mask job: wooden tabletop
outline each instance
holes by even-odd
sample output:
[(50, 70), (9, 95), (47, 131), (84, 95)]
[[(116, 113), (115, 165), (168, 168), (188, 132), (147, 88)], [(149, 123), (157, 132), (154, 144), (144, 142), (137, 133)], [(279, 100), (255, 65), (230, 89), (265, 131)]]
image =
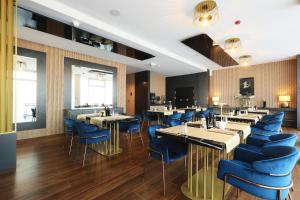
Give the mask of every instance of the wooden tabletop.
[(179, 109), (175, 109), (177, 110), (149, 110), (146, 112), (157, 113), (165, 115), (171, 115), (175, 112), (181, 113), (185, 113), (185, 110)]
[[(262, 117), (263, 116), (259, 114), (255, 114), (250, 113), (246, 114), (241, 114), (236, 116), (234, 115), (224, 114), (222, 115), (223, 117), (227, 117), (229, 121), (230, 120), (232, 119), (234, 120), (249, 121), (254, 122), (252, 123), (257, 123)], [(216, 117), (220, 118), (221, 116), (221, 115), (216, 115)]]
[(198, 107), (199, 108), (195, 107), (190, 107), (186, 108), (182, 108), (185, 110), (193, 110), (197, 112), (201, 111), (204, 110), (202, 111), (206, 110), (206, 108), (202, 108)]
[[(246, 139), (251, 133), (251, 127), (250, 123), (234, 122), (229, 122), (231, 121), (227, 122), (226, 127), (225, 129), (228, 130), (235, 131), (239, 133), (241, 137), (241, 139)], [(189, 121), (188, 126), (199, 127), (200, 127), (206, 124), (205, 120), (197, 120), (199, 121), (190, 122)]]
[(257, 110), (248, 110), (248, 113), (262, 114), (267, 115), (265, 114), (269, 114), (269, 110), (265, 109), (259, 109)]
[(224, 150), (228, 153), (230, 152), (240, 144), (240, 138), (239, 134), (235, 131), (231, 131), (218, 129), (215, 128), (211, 129), (207, 129), (191, 127), (188, 126), (186, 132), (184, 132), (185, 127), (183, 126), (185, 125), (179, 125), (181, 126), (176, 126), (168, 128), (160, 129), (157, 130), (157, 132), (178, 137), (187, 138), (190, 140), (195, 140), (195, 142), (199, 141), (199, 146), (203, 142), (204, 146), (208, 146), (213, 145), (211, 146), (213, 149), (214, 144), (219, 144), (226, 147), (225, 148)]
[(89, 119), (90, 117), (90, 123), (93, 124), (98, 125), (102, 125), (103, 122), (113, 122), (125, 120), (129, 119), (133, 119), (134, 118), (133, 116), (121, 115), (106, 116), (102, 117), (98, 114), (82, 114), (77, 116), (77, 120), (86, 121), (88, 116)]

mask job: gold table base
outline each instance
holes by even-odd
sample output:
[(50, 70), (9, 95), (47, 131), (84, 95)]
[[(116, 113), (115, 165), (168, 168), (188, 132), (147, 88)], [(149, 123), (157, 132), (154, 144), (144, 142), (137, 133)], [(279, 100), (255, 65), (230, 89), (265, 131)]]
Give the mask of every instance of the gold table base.
[(89, 145), (89, 148), (98, 153), (104, 156), (110, 157), (115, 156), (118, 154), (122, 153), (123, 149), (112, 144), (111, 146), (111, 150), (110, 147), (106, 146), (106, 144), (104, 143), (97, 143), (99, 144), (95, 144)]
[[(223, 192), (223, 188), (224, 182), (216, 177), (216, 174), (214, 174), (213, 189), (213, 199), (211, 194), (212, 188), (211, 171), (212, 173), (211, 167), (208, 167), (208, 169), (201, 168), (198, 172), (198, 184), (196, 184), (197, 178), (197, 173), (195, 173), (192, 177), (192, 191), (190, 191), (188, 185), (188, 181), (187, 181), (181, 186), (181, 190), (184, 195), (189, 198), (193, 200), (202, 200), (207, 199), (222, 200)], [(204, 198), (204, 180), (205, 182), (206, 188), (206, 198)], [(227, 184), (226, 193), (230, 190), (230, 188), (229, 184)], [(217, 168), (214, 168), (213, 172), (217, 172)], [(205, 180), (204, 179), (204, 170), (206, 171), (205, 174)], [(199, 191), (198, 195), (197, 197), (196, 192), (197, 191)], [(196, 188), (196, 186), (198, 186), (198, 190)]]
[[(223, 190), (224, 182), (217, 178), (218, 164), (221, 159), (230, 159), (230, 154), (223, 150), (217, 150), (202, 146), (190, 144), (188, 146), (188, 180), (182, 185), (181, 189), (184, 195), (189, 198), (195, 200), (208, 200), (206, 199), (215, 200), (222, 200), (223, 196)], [(229, 188), (225, 188), (225, 194), (228, 192)]]
[(122, 148), (120, 148), (119, 135), (120, 135), (119, 130), (119, 121), (114, 121), (112, 122), (106, 123), (104, 126), (104, 128), (108, 129), (111, 131), (111, 135), (110, 140), (103, 142), (89, 145), (89, 149), (90, 148), (96, 152), (104, 156), (110, 157), (115, 156), (123, 152)]

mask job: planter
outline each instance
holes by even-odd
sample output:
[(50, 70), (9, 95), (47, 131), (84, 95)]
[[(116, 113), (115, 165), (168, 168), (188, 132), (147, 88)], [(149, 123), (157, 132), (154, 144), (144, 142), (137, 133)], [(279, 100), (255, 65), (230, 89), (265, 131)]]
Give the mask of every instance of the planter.
[(16, 168), (16, 134), (15, 132), (11, 132), (13, 133), (0, 134), (0, 172), (7, 170), (14, 169)]

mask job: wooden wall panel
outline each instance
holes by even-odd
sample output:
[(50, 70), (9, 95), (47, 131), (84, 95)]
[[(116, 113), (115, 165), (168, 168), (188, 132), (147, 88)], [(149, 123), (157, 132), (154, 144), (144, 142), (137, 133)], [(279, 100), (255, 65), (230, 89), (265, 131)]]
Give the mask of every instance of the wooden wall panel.
[(46, 52), (47, 55), (46, 60), (46, 83), (47, 87), (46, 96), (46, 128), (26, 131), (21, 131), (17, 132), (17, 139), (23, 139), (43, 136), (55, 134), (63, 133), (63, 123), (64, 93), (63, 89), (64, 81), (64, 57), (68, 57), (71, 58), (105, 65), (117, 68), (118, 78), (117, 76), (118, 84), (117, 86), (118, 90), (117, 106), (120, 107), (126, 108), (126, 101), (125, 97), (126, 93), (126, 65), (115, 62), (78, 53), (52, 47), (23, 40), (19, 40), (18, 45), (20, 47), (34, 50), (39, 51)]
[(267, 101), (267, 107), (279, 107), (278, 96), (281, 95), (287, 95), (291, 96), (290, 107), (295, 108), (296, 106), (296, 60), (292, 59), (294, 60), (289, 60), (258, 65), (251, 66), (247, 67), (239, 67), (215, 70), (210, 78), (210, 97), (215, 96), (220, 96), (220, 101), (232, 106), (238, 106), (238, 102), (233, 97), (239, 94), (239, 82), (240, 78), (254, 77), (255, 91), (255, 97), (252, 101), (252, 105), (262, 106), (263, 99)]
[(132, 74), (128, 74), (126, 78), (126, 108), (127, 114), (134, 115), (135, 113), (135, 75), (133, 72)]
[(166, 92), (166, 78), (165, 76), (154, 72), (150, 72), (150, 91), (151, 93), (155, 93), (156, 96), (160, 96), (160, 97), (164, 96), (165, 98)]

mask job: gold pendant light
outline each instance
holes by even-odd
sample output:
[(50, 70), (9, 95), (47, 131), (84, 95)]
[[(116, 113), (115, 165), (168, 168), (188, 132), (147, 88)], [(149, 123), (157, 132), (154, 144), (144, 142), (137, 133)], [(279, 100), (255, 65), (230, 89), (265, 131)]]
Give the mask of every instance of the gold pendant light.
[(242, 55), (244, 56), (240, 56), (239, 59), (239, 64), (243, 66), (247, 66), (250, 65), (250, 64), (252, 60), (252, 56), (250, 55)]
[(226, 40), (225, 41), (225, 47), (224, 45), (225, 51), (226, 51), (230, 53), (233, 53), (240, 49), (242, 45), (241, 44), (241, 40), (238, 38), (230, 38)]
[(196, 5), (194, 12), (194, 22), (196, 23), (200, 23), (200, 25), (205, 26), (209, 25), (217, 21), (219, 17), (218, 8), (216, 2), (213, 0), (203, 0), (203, 1)]

